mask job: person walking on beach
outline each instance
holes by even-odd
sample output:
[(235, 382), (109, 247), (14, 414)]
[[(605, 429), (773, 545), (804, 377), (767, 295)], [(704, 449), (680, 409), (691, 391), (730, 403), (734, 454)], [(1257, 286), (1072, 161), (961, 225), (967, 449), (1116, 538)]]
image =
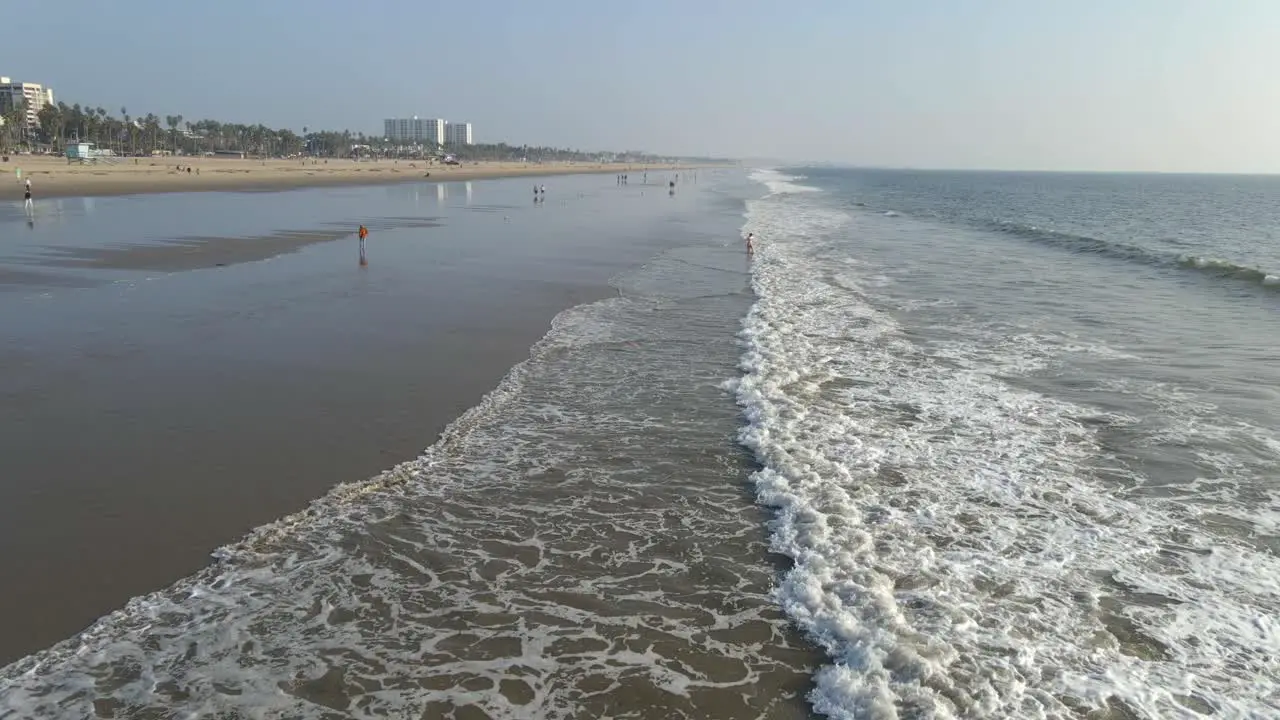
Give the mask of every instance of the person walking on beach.
[(754, 234), (749, 232), (746, 237), (746, 251), (748, 256), (753, 256), (754, 252)]
[(359, 263), (362, 267), (367, 266), (366, 247), (366, 241), (368, 234), (367, 228), (362, 224), (361, 224), (358, 231), (359, 243)]
[(24, 210), (28, 213), (33, 213), (34, 208), (33, 206), (32, 193), (29, 180), (28, 180), (25, 191), (24, 198)]

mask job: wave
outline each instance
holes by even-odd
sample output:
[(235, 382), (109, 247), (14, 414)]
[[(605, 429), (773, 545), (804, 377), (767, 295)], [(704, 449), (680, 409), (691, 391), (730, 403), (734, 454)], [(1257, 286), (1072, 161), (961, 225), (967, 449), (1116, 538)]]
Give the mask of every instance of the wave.
[[(1173, 268), (1194, 271), (1208, 277), (1249, 283), (1270, 290), (1280, 290), (1280, 274), (1273, 273), (1256, 266), (1251, 267), (1228, 260), (1187, 254), (1166, 253), (1127, 243), (1048, 229), (1033, 225), (1006, 221), (992, 220), (978, 224), (985, 231), (1013, 236), (1034, 242), (1063, 249), (1074, 253), (1091, 255), (1158, 268)], [(885, 210), (882, 214), (891, 218), (900, 214), (894, 210)], [(862, 203), (854, 203), (854, 207), (867, 208)]]
[(991, 231), (1018, 236), (1032, 241), (1063, 248), (1076, 253), (1089, 254), (1155, 267), (1174, 267), (1196, 271), (1210, 277), (1242, 281), (1267, 288), (1280, 290), (1280, 277), (1261, 268), (1241, 265), (1225, 259), (1209, 258), (1188, 254), (1176, 254), (1154, 251), (1135, 245), (1087, 236), (1045, 229), (1030, 225), (1005, 222), (990, 222), (986, 228)]
[(1153, 252), (1139, 246), (1042, 228), (1032, 225), (999, 221), (992, 221), (983, 228), (998, 233), (1011, 235), (1062, 248), (1081, 254), (1091, 254), (1121, 260), (1156, 266), (1167, 263), (1168, 258), (1162, 254)]
[(800, 193), (805, 192), (820, 192), (818, 188), (800, 184), (796, 181), (805, 180), (805, 176), (788, 175), (775, 169), (765, 168), (754, 169), (749, 174), (750, 178), (766, 186), (772, 194)]
[(814, 197), (772, 194), (749, 205), (745, 229), (766, 238), (751, 269), (757, 300), (743, 324), (744, 351), (736, 394), (747, 420), (740, 437), (762, 466), (751, 478), (759, 503), (773, 509), (772, 548), (793, 560), (775, 594), (788, 615), (830, 659), (817, 673), (809, 699), (815, 711), (834, 718), (963, 717), (1075, 718), (1096, 712), (1125, 717), (1259, 717), (1273, 711), (1280, 686), (1280, 574), (1280, 558), (1202, 530), (1193, 506), (1120, 494), (1099, 478), (1122, 469), (1108, 454), (1094, 426), (1078, 420), (1090, 411), (1003, 382), (978, 348), (953, 347), (961, 362), (932, 355), (863, 292), (826, 279), (831, 267), (849, 268), (840, 248), (822, 240), (852, 219)]
[(1280, 289), (1280, 276), (1266, 271), (1258, 267), (1247, 267), (1222, 259), (1208, 258), (1187, 254), (1183, 254), (1176, 257), (1176, 263), (1181, 267), (1194, 270), (1212, 276), (1246, 281), (1267, 287)]

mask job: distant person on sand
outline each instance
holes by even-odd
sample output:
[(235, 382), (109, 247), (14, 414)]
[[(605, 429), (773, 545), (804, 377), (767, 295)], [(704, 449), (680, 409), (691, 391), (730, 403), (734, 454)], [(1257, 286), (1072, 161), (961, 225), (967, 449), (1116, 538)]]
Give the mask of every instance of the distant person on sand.
[(753, 255), (754, 251), (754, 234), (749, 232), (746, 237), (746, 249), (748, 256)]
[(28, 213), (33, 212), (33, 207), (32, 192), (28, 181), (24, 196), (24, 208)]

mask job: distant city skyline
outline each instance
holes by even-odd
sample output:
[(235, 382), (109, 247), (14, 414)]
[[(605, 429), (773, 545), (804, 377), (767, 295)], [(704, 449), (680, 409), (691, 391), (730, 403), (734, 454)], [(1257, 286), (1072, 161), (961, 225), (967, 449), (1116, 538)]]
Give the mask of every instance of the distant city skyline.
[[(1280, 63), (1280, 3), (1254, 0), (1217, 4), (1201, 0), (1048, 0), (1041, 2), (910, 0), (894, 4), (852, 0), (789, 5), (753, 0), (626, 4), (555, 0), (532, 4), (505, 0), (425, 6), (405, 0), (370, 0), (351, 23), (352, 4), (335, 0), (312, 0), (306, 10), (242, 0), (203, 5), (141, 0), (122, 6), (87, 0), (63, 0), (58, 15), (96, 29), (50, 51), (47, 33), (16, 33), (6, 38), (3, 74), (52, 86), (69, 102), (293, 128), (320, 127), (376, 133), (370, 122), (413, 106), (474, 122), (489, 140), (592, 149), (634, 149), (681, 155), (764, 156), (878, 166), (988, 169), (1280, 172), (1280, 99), (1267, 90)], [(440, 58), (455, 59), (446, 73)]]

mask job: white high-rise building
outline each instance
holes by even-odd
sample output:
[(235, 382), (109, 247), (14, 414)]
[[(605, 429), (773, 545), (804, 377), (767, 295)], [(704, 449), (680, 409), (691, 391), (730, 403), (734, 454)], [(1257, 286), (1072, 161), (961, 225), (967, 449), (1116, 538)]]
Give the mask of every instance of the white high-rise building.
[(468, 146), (473, 144), (472, 133), (472, 125), (469, 123), (453, 123), (451, 122), (446, 124), (445, 140), (445, 144), (449, 146)]
[(8, 112), (16, 102), (20, 102), (24, 108), (25, 123), (28, 128), (34, 128), (39, 126), (38, 115), (45, 105), (52, 105), (54, 102), (52, 89), (33, 83), (14, 82), (8, 77), (0, 76), (0, 113)]
[(433, 118), (421, 118), (414, 116), (410, 118), (384, 119), (384, 136), (392, 141), (401, 142), (445, 144), (445, 135), (446, 123), (443, 119)]
[(438, 146), (444, 144), (446, 123), (445, 119), (422, 119), (423, 137)]

